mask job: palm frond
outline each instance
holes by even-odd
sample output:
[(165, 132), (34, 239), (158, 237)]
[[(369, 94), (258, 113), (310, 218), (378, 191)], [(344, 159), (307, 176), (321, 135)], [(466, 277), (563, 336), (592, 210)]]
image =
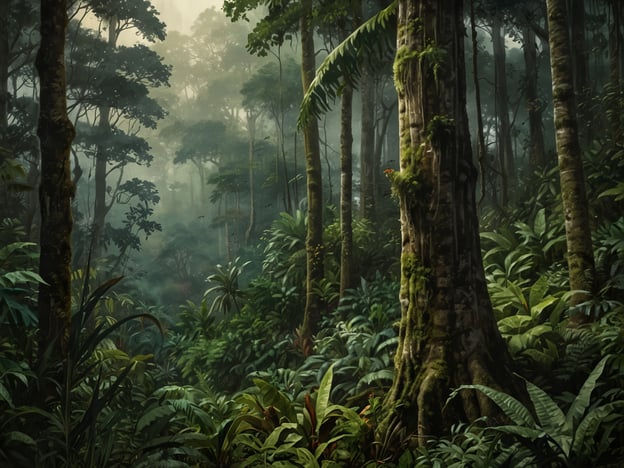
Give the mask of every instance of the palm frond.
[(317, 118), (331, 109), (331, 106), (345, 84), (355, 87), (361, 74), (362, 59), (367, 59), (372, 67), (375, 63), (374, 58), (381, 58), (388, 53), (390, 40), (388, 32), (388, 24), (395, 15), (397, 4), (394, 0), (390, 5), (373, 16), (360, 26), (352, 33), (325, 58), (317, 70), (316, 75), (302, 101), (298, 118), (298, 127), (302, 128), (311, 118)]

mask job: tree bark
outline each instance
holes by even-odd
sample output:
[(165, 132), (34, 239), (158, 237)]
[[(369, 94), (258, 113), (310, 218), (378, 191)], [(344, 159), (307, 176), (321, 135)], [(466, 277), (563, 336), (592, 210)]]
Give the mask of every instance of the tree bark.
[[(561, 186), (562, 202), (564, 211), (570, 288), (572, 292), (571, 305), (576, 305), (588, 299), (592, 290), (595, 268), (590, 228), (589, 215), (578, 130), (570, 44), (568, 32), (566, 0), (547, 0), (550, 50), (556, 143)], [(572, 322), (585, 319), (576, 314)]]
[(360, 82), (361, 108), (361, 129), (360, 152), (360, 213), (362, 218), (372, 220), (375, 216), (375, 204), (373, 171), (374, 165), (375, 133), (375, 90), (373, 73), (365, 62), (362, 67), (362, 74)]
[(473, 419), (485, 415), (496, 415), (500, 412), (493, 403), (481, 394), (468, 392), (446, 404), (450, 390), (462, 384), (482, 384), (515, 393), (507, 348), (497, 329), (487, 290), (481, 257), (475, 194), (477, 172), (473, 165), (466, 110), (464, 48), (463, 2), (438, 0), (400, 0), (399, 4), (397, 50), (394, 69), (399, 102), (401, 172), (389, 174), (400, 203), (402, 245), (400, 302), (402, 314), (395, 363), (394, 381), (384, 403), (387, 415), (380, 427), (380, 432), (388, 434), (399, 428), (405, 429), (415, 443), (423, 446), (429, 438), (441, 434), (459, 419)]
[(524, 43), (523, 46), (523, 51), (525, 67), (525, 93), (529, 124), (529, 170), (531, 175), (540, 168), (544, 168), (546, 161), (545, 155), (544, 138), (542, 126), (542, 115), (543, 107), (537, 91), (538, 70), (537, 65), (537, 53), (536, 36), (531, 26), (525, 25), (522, 29)]
[[(306, 301), (303, 322), (300, 332), (300, 336), (304, 350), (311, 346), (312, 338), (317, 329), (321, 314), (322, 300), (315, 288), (324, 275), (324, 250), (322, 240), (323, 226), (322, 219), (323, 201), (322, 178), (318, 123), (316, 119), (311, 119), (303, 128), (306, 167), (308, 212), (307, 218), (306, 253)], [(310, 86), (315, 76), (315, 55), (312, 24), (312, 0), (302, 0), (301, 37), (302, 61), (301, 65), (302, 73), (302, 83), (304, 94)]]
[(622, 87), (621, 82), (621, 56), (622, 51), (621, 22), (621, 3), (617, 0), (610, 0), (611, 16), (611, 23), (609, 27), (609, 86), (611, 95), (609, 99), (607, 113), (610, 126), (612, 142), (618, 142), (621, 136), (624, 118), (622, 116), (620, 104), (621, 100)]
[[(589, 73), (589, 55), (587, 45), (585, 38), (585, 0), (570, 0), (571, 36), (573, 56), (573, 73), (575, 88), (579, 99), (577, 112), (579, 121), (591, 122), (592, 118), (591, 105), (591, 89)], [(588, 143), (592, 141), (594, 137), (592, 125), (585, 125), (581, 128), (579, 128), (581, 139)]]
[(71, 202), (74, 192), (70, 169), (70, 148), (76, 131), (67, 115), (64, 45), (68, 21), (66, 0), (41, 0), (41, 42), (36, 61), (40, 85), (40, 108), (37, 134), (40, 140), (42, 161), (42, 176), (39, 190), (41, 217), (40, 264), (39, 274), (48, 283), (40, 285), (38, 301), (39, 329), (39, 353), (41, 357), (48, 351), (54, 362), (66, 354), (70, 327), (71, 309), (71, 278), (70, 274), (72, 217)]
[(341, 248), (340, 267), (340, 298), (344, 296), (345, 291), (353, 286), (353, 243), (352, 220), (352, 145), (353, 141), (352, 130), (352, 101), (353, 91), (350, 85), (346, 85), (343, 90), (341, 101), (341, 124), (340, 147), (341, 188), (340, 209)]
[(486, 173), (485, 168), (487, 152), (486, 149), (484, 132), (483, 115), (481, 103), (481, 89), (478, 72), (478, 38), (476, 26), (475, 0), (470, 0), (470, 6), (471, 39), (472, 49), (472, 62), (473, 83), (475, 91), (475, 100), (477, 124), (477, 157), (481, 179), (480, 190), (480, 195), (479, 204), (485, 199), (486, 191)]
[[(0, 4), (0, 143), (4, 138), (4, 134), (7, 128), (8, 108), (8, 78), (9, 56), (9, 0), (3, 0)], [(3, 159), (3, 153), (0, 151), (0, 163)]]
[(504, 37), (502, 29), (502, 19), (498, 13), (494, 15), (492, 22), (492, 32), (493, 52), (494, 60), (496, 113), (498, 125), (497, 128), (498, 151), (500, 166), (502, 190), (501, 191), (501, 201), (504, 207), (509, 202), (510, 180), (514, 171), (514, 164), (511, 133), (511, 125), (509, 117), (507, 82), (506, 75), (506, 55)]

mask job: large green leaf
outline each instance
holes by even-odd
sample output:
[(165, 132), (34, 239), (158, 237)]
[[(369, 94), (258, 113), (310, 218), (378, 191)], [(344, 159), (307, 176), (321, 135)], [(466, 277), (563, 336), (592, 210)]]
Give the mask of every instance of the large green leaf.
[(330, 403), (330, 396), (333, 379), (333, 366), (330, 366), (323, 377), (317, 392), (316, 403), (315, 408), (317, 421), (318, 421), (317, 429), (320, 427), (326, 415), (326, 413)]
[(548, 291), (549, 287), (548, 281), (545, 275), (542, 275), (531, 287), (529, 291), (529, 302), (531, 306), (531, 309), (545, 298), (546, 292)]

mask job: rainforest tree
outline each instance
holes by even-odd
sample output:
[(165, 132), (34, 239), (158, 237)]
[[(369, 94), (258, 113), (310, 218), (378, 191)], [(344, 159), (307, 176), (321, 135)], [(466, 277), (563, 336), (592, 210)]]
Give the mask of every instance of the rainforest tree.
[[(586, 300), (591, 291), (595, 275), (594, 257), (591, 236), (588, 207), (583, 169), (582, 155), (579, 141), (575, 91), (572, 72), (572, 57), (567, 22), (568, 14), (565, 0), (547, 0), (548, 20), (556, 139), (562, 198), (565, 220), (569, 277), (572, 294), (571, 305), (576, 305)], [(577, 316), (574, 320), (583, 319)]]
[(70, 170), (70, 149), (75, 133), (74, 127), (67, 114), (65, 63), (65, 36), (68, 24), (66, 0), (41, 0), (41, 42), (36, 61), (40, 85), (40, 108), (37, 134), (41, 143), (42, 173), (39, 192), (41, 219), (40, 264), (39, 273), (46, 283), (40, 285), (38, 303), (40, 342), (40, 356), (49, 351), (53, 357), (58, 358), (66, 354), (71, 314), (71, 242), (72, 220), (71, 201), (75, 193)]
[(475, 195), (476, 171), (473, 165), (466, 109), (465, 85), (463, 3), (434, 0), (398, 1), (398, 25), (397, 48), (394, 66), (395, 84), (399, 98), (400, 140), (400, 172), (387, 171), (400, 203), (402, 241), (400, 298), (402, 314), (395, 363), (395, 378), (384, 403), (388, 413), (381, 431), (403, 426), (422, 445), (433, 435), (442, 433), (459, 419), (472, 419), (497, 413), (495, 406), (482, 395), (468, 393), (446, 405), (450, 389), (466, 383), (480, 383), (514, 392), (508, 352), (496, 326), (486, 286), (481, 256)]

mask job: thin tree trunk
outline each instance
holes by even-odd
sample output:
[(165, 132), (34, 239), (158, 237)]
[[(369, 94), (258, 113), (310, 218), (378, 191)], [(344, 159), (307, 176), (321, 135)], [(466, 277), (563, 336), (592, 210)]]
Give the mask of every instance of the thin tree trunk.
[[(450, 390), (462, 384), (483, 384), (513, 392), (514, 388), (507, 348), (498, 331), (487, 291), (480, 249), (475, 192), (477, 172), (473, 166), (466, 108), (465, 93), (463, 2), (439, 0), (399, 1), (397, 51), (394, 68), (399, 102), (401, 171), (390, 175), (400, 203), (402, 244), (400, 301), (402, 313), (396, 357), (394, 381), (384, 403), (387, 415), (379, 430), (387, 434), (403, 429), (421, 446), (430, 438), (442, 434), (460, 419), (472, 420), (484, 415), (496, 415), (500, 412), (493, 403), (481, 394), (469, 392), (447, 403)], [(440, 52), (422, 56), (419, 52), (427, 49)]]
[[(108, 151), (104, 142), (98, 145), (96, 152), (95, 171), (94, 179), (95, 183), (94, 215), (92, 228), (93, 244), (93, 257), (97, 259), (103, 255), (104, 251), (104, 229), (107, 215), (110, 209), (106, 201), (107, 187), (107, 167)], [(98, 128), (101, 138), (108, 138), (110, 135), (110, 104), (104, 103), (98, 107), (99, 117)], [(110, 51), (115, 50), (117, 39), (117, 20), (114, 16), (108, 19), (108, 38), (107, 45)]]
[[(591, 122), (592, 118), (591, 105), (591, 88), (589, 78), (589, 66), (588, 59), (589, 55), (585, 38), (585, 0), (570, 0), (571, 37), (573, 56), (573, 73), (575, 88), (579, 99), (577, 112), (579, 121)], [(579, 130), (584, 141), (588, 143), (593, 140), (593, 125), (583, 125)]]
[(352, 220), (352, 145), (353, 141), (352, 130), (352, 101), (353, 91), (350, 85), (346, 85), (343, 90), (341, 104), (341, 124), (340, 147), (341, 187), (340, 210), (341, 245), (340, 270), (340, 298), (344, 296), (345, 291), (353, 286), (353, 243)]
[(71, 180), (70, 163), (70, 149), (75, 133), (74, 127), (67, 115), (64, 45), (68, 21), (66, 0), (41, 0), (41, 42), (36, 61), (40, 85), (40, 108), (37, 134), (40, 140), (42, 161), (42, 174), (39, 192), (41, 217), (40, 266), (38, 271), (47, 284), (40, 284), (38, 302), (39, 328), (39, 353), (42, 358), (48, 350), (54, 362), (66, 355), (70, 328), (71, 310), (71, 241), (72, 221), (71, 200), (74, 195), (74, 187)]
[[(8, 94), (8, 78), (9, 56), (9, 0), (3, 0), (0, 4), (0, 143), (4, 139), (4, 135), (7, 128), (8, 120), (8, 104), (7, 100)], [(0, 152), (0, 163), (3, 159), (3, 152)]]
[(256, 218), (254, 179), (254, 166), (255, 138), (256, 116), (252, 111), (248, 111), (247, 114), (248, 138), (248, 162), (249, 166), (248, 170), (249, 184), (249, 217), (248, 226), (246, 230), (244, 239), (245, 245), (249, 244), (252, 235), (255, 228)]
[[(322, 239), (323, 227), (322, 217), (323, 203), (322, 176), (318, 123), (316, 119), (312, 119), (303, 127), (307, 182), (307, 198), (308, 204), (306, 246), (306, 301), (303, 322), (300, 332), (303, 350), (311, 349), (312, 337), (316, 333), (321, 315), (322, 299), (319, 295), (317, 289), (318, 284), (324, 275), (324, 255)], [(302, 61), (302, 83), (304, 94), (310, 86), (315, 76), (315, 55), (312, 24), (312, 0), (302, 0), (301, 37)]]
[(621, 68), (620, 55), (622, 51), (621, 36), (621, 7), (620, 0), (611, 0), (611, 23), (609, 27), (609, 86), (611, 94), (609, 101), (609, 107), (607, 113), (611, 130), (611, 138), (615, 142), (620, 140), (622, 132), (622, 121), (624, 120), (621, 114), (620, 98), (622, 89), (621, 82)]
[(479, 204), (484, 200), (486, 193), (485, 165), (486, 157), (486, 149), (484, 132), (483, 115), (482, 113), (480, 87), (478, 72), (478, 45), (475, 13), (474, 4), (475, 0), (470, 0), (471, 42), (472, 40), (472, 64), (473, 80), (475, 91), (475, 102), (477, 117), (477, 157), (481, 179)]
[(525, 67), (525, 93), (529, 124), (529, 171), (531, 175), (537, 170), (545, 166), (545, 159), (544, 138), (542, 126), (542, 113), (543, 107), (537, 91), (538, 70), (537, 65), (537, 52), (536, 37), (532, 28), (525, 24), (522, 30), (524, 43), (523, 46), (523, 51)]
[(362, 218), (372, 220), (375, 216), (375, 204), (373, 174), (374, 160), (375, 131), (375, 99), (374, 78), (372, 72), (367, 64), (363, 64), (362, 69), (362, 74), (360, 82), (361, 108), (361, 129), (360, 152), (360, 213)]
[(498, 151), (500, 164), (502, 188), (501, 201), (504, 207), (508, 203), (510, 188), (510, 179), (513, 175), (514, 168), (511, 132), (511, 126), (509, 117), (507, 84), (506, 73), (506, 55), (503, 31), (502, 30), (502, 21), (498, 13), (493, 17), (492, 28), (492, 34), (495, 76), (496, 100), (496, 111), (498, 122), (497, 134), (498, 136)]
[[(567, 252), (570, 286), (572, 292), (571, 305), (576, 305), (588, 299), (592, 289), (595, 270), (588, 209), (583, 170), (581, 149), (579, 144), (575, 97), (572, 70), (570, 42), (568, 34), (566, 0), (547, 0), (550, 50), (556, 141), (567, 244)], [(584, 321), (578, 314), (573, 318), (573, 322)]]

